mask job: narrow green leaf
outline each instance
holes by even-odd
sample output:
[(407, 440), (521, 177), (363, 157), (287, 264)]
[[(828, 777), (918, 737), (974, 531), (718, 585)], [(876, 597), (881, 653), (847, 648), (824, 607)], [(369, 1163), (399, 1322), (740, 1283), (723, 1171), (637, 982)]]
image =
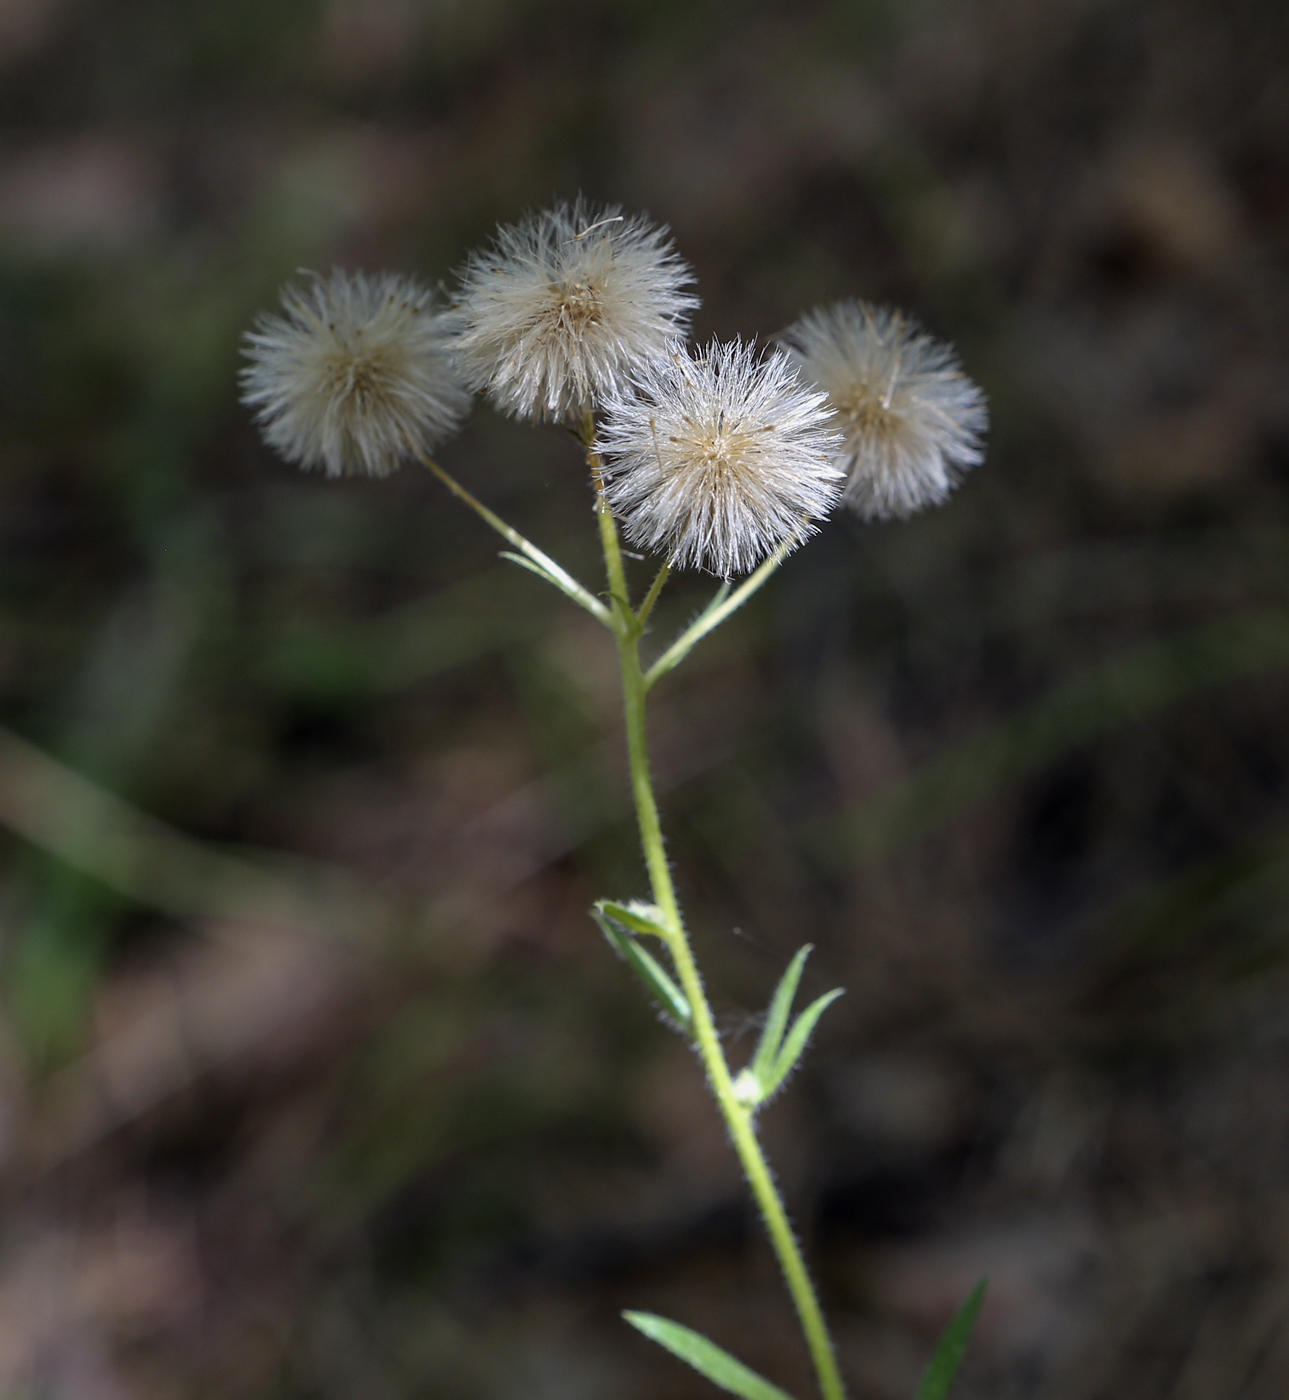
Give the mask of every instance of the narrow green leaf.
[(767, 1083), (777, 1059), (806, 960), (812, 950), (812, 945), (807, 944), (798, 951), (789, 964), (772, 998), (764, 1028), (751, 1065), (752, 1073), (763, 1087)]
[(633, 931), (666, 939), (670, 934), (662, 921), (662, 913), (656, 906), (639, 901), (623, 904), (608, 900), (599, 900), (595, 907), (620, 924)]
[(986, 1291), (987, 1279), (982, 1278), (961, 1308), (948, 1325), (939, 1342), (916, 1395), (916, 1400), (946, 1400), (961, 1363)]
[(670, 563), (664, 563), (660, 568), (649, 590), (635, 615), (635, 620), (637, 635), (642, 635), (648, 619), (666, 583), (671, 571)]
[(687, 1031), (692, 1023), (692, 1013), (687, 998), (665, 970), (645, 949), (641, 948), (629, 931), (617, 925), (611, 917), (597, 907), (592, 909), (592, 916), (611, 945), (631, 967), (666, 1014)]
[(654, 1314), (627, 1310), (621, 1315), (634, 1327), (722, 1388), (747, 1400), (792, 1400), (785, 1391), (767, 1381), (721, 1348), (693, 1330)]
[(699, 619), (704, 618), (723, 604), (725, 600), (730, 594), (732, 585), (727, 579), (720, 584), (713, 596), (699, 614)]
[(812, 1003), (800, 1014), (789, 1033), (777, 1060), (764, 1085), (766, 1099), (777, 1091), (802, 1055), (810, 1036), (823, 1013), (835, 1000), (844, 994), (841, 988), (821, 996)]
[(510, 551), (501, 551), (499, 557), (515, 564), (533, 573), (562, 591), (568, 596), (575, 598), (580, 603), (582, 601), (563, 579), (539, 563), (521, 554)]
[(526, 556), (510, 551), (500, 551), (500, 557), (533, 573), (559, 590), (602, 622), (607, 621), (609, 611), (572, 578), (561, 570), (558, 572)]
[(644, 679), (647, 690), (683, 660), (698, 642), (747, 601), (768, 579), (799, 540), (795, 537), (781, 543), (761, 565), (731, 592), (727, 583), (723, 584), (706, 607), (647, 671)]
[(655, 992), (665, 1012), (685, 1030), (689, 1030), (692, 1024), (692, 1012), (688, 1001), (683, 992), (653, 956), (632, 940), (630, 960)]

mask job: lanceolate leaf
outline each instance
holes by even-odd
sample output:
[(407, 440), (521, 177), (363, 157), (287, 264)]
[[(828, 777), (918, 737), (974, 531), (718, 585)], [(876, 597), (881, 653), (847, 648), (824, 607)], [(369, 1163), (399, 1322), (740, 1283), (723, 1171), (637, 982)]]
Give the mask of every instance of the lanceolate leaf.
[(818, 998), (800, 1014), (790, 1031), (768, 1079), (763, 1084), (766, 1099), (778, 1090), (802, 1054), (810, 1037), (823, 1012), (844, 993), (840, 988)]
[(602, 621), (608, 617), (607, 609), (558, 566), (549, 567), (523, 555), (510, 551), (501, 551), (499, 556), (528, 570), (549, 583)]
[(722, 1388), (748, 1400), (792, 1400), (786, 1392), (766, 1380), (737, 1360), (726, 1351), (691, 1329), (650, 1313), (627, 1311), (622, 1316), (633, 1326)]
[(634, 901), (625, 905), (614, 901), (600, 900), (595, 907), (619, 924), (633, 931), (666, 939), (670, 935), (662, 921), (662, 912), (656, 906)]
[(606, 938), (623, 959), (628, 963), (666, 1014), (687, 1031), (692, 1023), (692, 1014), (687, 998), (670, 976), (650, 954), (638, 944), (630, 932), (619, 925), (599, 906), (592, 909), (592, 914)]
[(729, 595), (732, 587), (731, 583), (727, 580), (721, 583), (712, 597), (702, 611), (703, 616), (719, 607)]
[(727, 584), (722, 586), (707, 606), (648, 670), (644, 678), (646, 690), (676, 666), (699, 641), (747, 601), (768, 579), (798, 541), (794, 539), (782, 542), (765, 561), (731, 593)]
[(765, 1025), (751, 1067), (753, 1074), (763, 1087), (768, 1081), (777, 1059), (806, 960), (812, 950), (812, 945), (805, 945), (793, 957), (774, 994), (768, 1011)]
[(981, 1279), (942, 1335), (917, 1393), (916, 1400), (946, 1400), (961, 1363), (985, 1294), (987, 1279)]

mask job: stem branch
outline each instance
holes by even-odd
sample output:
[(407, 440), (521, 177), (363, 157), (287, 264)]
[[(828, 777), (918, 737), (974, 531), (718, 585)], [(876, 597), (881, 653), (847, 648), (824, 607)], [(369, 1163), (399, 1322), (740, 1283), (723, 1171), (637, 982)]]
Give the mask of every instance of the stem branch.
[(670, 570), (670, 563), (664, 563), (659, 570), (636, 615), (637, 625), (642, 631), (669, 576)]
[(582, 435), (596, 497), (595, 508), (605, 563), (611, 602), (615, 604), (615, 617), (618, 629), (629, 628), (633, 621), (622, 554), (615, 522), (604, 491), (602, 459), (594, 446), (594, 422), (592, 413), (588, 410), (583, 413)]
[(477, 513), (485, 522), (538, 567), (533, 571), (546, 575), (549, 580), (607, 626), (613, 626), (613, 620), (608, 608), (553, 559), (498, 516), (451, 476), (438, 462), (423, 452), (418, 452), (419, 461), (459, 499)]
[(647, 690), (684, 659), (693, 647), (747, 601), (769, 578), (780, 565), (796, 541), (790, 540), (779, 545), (765, 561), (735, 589), (716, 606), (706, 608), (653, 664), (643, 678)]

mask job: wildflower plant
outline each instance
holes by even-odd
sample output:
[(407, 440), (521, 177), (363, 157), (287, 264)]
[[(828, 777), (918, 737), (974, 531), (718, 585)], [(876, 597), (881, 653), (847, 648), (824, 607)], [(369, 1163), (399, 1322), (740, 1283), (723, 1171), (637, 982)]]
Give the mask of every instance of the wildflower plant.
[[(835, 990), (794, 1011), (809, 945), (795, 954), (770, 1000), (758, 1045), (745, 1065), (731, 1067), (718, 1033), (672, 877), (649, 765), (647, 696), (697, 644), (747, 601), (843, 499), (867, 519), (906, 515), (946, 498), (963, 471), (978, 462), (986, 415), (983, 397), (951, 352), (899, 314), (854, 301), (810, 312), (764, 354), (744, 340), (691, 349), (682, 340), (693, 308), (692, 275), (659, 225), (579, 201), (525, 217), (468, 260), (446, 307), (404, 276), (333, 273), (285, 289), (281, 314), (262, 319), (246, 338), (243, 400), (256, 411), (265, 439), (290, 461), (328, 473), (384, 476), (406, 458), (418, 460), (509, 543), (503, 555), (551, 584), (604, 625), (618, 651), (629, 769), (650, 900), (598, 900), (590, 915), (672, 1025), (696, 1050), (781, 1268), (825, 1400), (843, 1400), (845, 1391), (823, 1311), (757, 1133), (757, 1115), (795, 1069)], [(604, 589), (588, 588), (462, 486), (429, 452), (464, 416), (473, 391), (516, 418), (564, 422), (585, 450), (605, 571)], [(750, 1400), (789, 1400), (786, 1393), (680, 1322), (628, 1311), (628, 1322), (726, 1390)], [(641, 656), (648, 621), (673, 569), (703, 569), (722, 580), (712, 600), (649, 664)], [(917, 1400), (944, 1400), (982, 1298), (982, 1284), (951, 1323), (923, 1380)], [(622, 540), (660, 560), (652, 585), (638, 602), (629, 595)]]

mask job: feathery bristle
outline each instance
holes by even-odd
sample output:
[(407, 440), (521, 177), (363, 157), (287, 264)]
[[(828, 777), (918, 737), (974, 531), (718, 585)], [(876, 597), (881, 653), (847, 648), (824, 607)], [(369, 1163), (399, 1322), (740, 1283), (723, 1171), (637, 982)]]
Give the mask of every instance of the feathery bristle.
[(901, 314), (859, 301), (849, 301), (809, 312), (779, 337), (807, 380), (825, 391), (845, 440), (840, 459), (848, 477), (843, 499), (865, 519), (903, 518), (947, 498), (964, 473), (983, 459), (981, 440), (989, 422), (984, 394), (962, 371), (953, 349), (929, 336)]
[(282, 290), (282, 314), (263, 316), (246, 338), (245, 354), (251, 362), (241, 371), (242, 400), (254, 409), (266, 440), (289, 461), (336, 476), (347, 474), (387, 475), (409, 452), (424, 451), (458, 425), (470, 402), (446, 351), (443, 313), (435, 308), (432, 294), (407, 277), (389, 273), (373, 275), (337, 271)]
[(596, 447), (604, 456), (607, 497), (632, 544), (667, 555), (675, 564), (701, 567), (726, 578), (749, 571), (779, 544), (802, 541), (837, 500), (843, 476), (834, 459), (840, 444), (823, 394), (804, 385), (785, 354), (776, 351), (761, 359), (749, 343), (712, 344), (693, 357), (676, 345), (667, 358), (642, 367), (631, 392), (610, 399)]
[(637, 365), (662, 353), (670, 340), (683, 333), (698, 299), (683, 289), (694, 281), (689, 267), (675, 252), (665, 230), (639, 216), (623, 217), (615, 207), (595, 209), (578, 200), (574, 205), (561, 204), (498, 230), (493, 246), (469, 259), (455, 303), (456, 319), (454, 347), (470, 388), (486, 392), (497, 408), (515, 417), (560, 419), (597, 406), (608, 395), (625, 387)]

